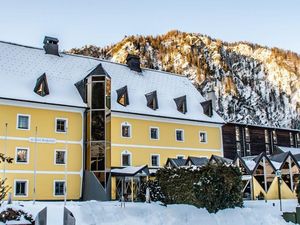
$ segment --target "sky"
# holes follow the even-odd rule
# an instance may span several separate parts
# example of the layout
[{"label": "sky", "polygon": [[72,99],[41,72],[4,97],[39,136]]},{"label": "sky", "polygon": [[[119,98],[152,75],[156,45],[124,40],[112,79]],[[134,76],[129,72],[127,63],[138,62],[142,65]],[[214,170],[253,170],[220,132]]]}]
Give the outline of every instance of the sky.
[{"label": "sky", "polygon": [[64,50],[89,44],[104,46],[115,43],[123,39],[125,35],[154,35],[163,34],[174,29],[187,32],[200,33],[229,42],[240,41],[248,41],[271,47],[278,47],[300,53],[300,0],[189,0],[111,0],[33,0],[0,0],[0,40],[38,47],[42,47],[42,42],[45,35],[57,37],[60,41],[60,48]]}]

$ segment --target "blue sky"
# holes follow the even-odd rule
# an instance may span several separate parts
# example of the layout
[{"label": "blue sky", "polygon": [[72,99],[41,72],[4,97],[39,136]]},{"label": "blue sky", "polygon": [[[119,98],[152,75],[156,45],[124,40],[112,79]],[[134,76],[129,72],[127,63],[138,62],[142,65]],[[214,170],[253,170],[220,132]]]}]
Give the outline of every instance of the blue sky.
[{"label": "blue sky", "polygon": [[171,0],[151,0],[147,1],[139,0],[53,0],[49,1],[39,0],[0,0],[0,40],[15,42],[28,45],[41,47],[44,35],[59,37],[61,49],[66,49],[91,44],[102,46],[120,41],[125,35],[137,34],[150,35],[162,34],[172,29],[205,34],[227,41],[248,41],[270,46],[275,46],[294,51],[300,53],[300,0],[253,0],[249,1],[243,0],[187,0],[183,1]]}]

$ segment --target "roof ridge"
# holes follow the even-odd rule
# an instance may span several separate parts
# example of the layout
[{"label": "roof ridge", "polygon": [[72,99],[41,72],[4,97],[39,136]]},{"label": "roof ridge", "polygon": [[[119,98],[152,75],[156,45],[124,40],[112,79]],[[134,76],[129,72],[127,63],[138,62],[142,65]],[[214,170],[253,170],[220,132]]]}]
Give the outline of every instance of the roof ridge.
[{"label": "roof ridge", "polygon": [[[62,54],[77,57],[89,59],[97,61],[103,62],[120,65],[121,66],[128,66],[125,64],[116,62],[106,59],[89,56],[78,54],[69,53],[65,51],[61,51],[58,53]],[[154,69],[142,67],[143,70],[156,72],[157,73],[162,73],[174,76],[180,77],[186,79],[188,79],[188,77],[184,75],[173,73],[166,71]],[[21,44],[16,43],[7,41],[4,41],[0,40],[0,44],[1,43],[18,46],[21,47],[33,49],[40,50],[44,50],[43,48],[37,47]]]},{"label": "roof ridge", "polygon": [[0,40],[0,43],[8,44],[17,46],[22,47],[34,49],[41,50],[43,50],[43,48],[36,47],[22,44],[14,43],[15,42],[4,41]]}]

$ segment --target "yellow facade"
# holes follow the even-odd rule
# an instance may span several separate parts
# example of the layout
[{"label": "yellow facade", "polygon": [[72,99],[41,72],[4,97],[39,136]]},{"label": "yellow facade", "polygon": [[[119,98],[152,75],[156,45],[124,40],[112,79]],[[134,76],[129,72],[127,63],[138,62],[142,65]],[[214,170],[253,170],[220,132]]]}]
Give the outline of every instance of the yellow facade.
[{"label": "yellow facade", "polygon": [[[11,191],[14,200],[26,200],[33,199],[34,181],[34,171],[36,171],[36,200],[47,200],[64,199],[64,196],[54,196],[54,181],[61,181],[65,180],[65,174],[67,174],[67,199],[79,199],[81,195],[83,163],[83,147],[82,143],[83,137],[83,109],[76,109],[59,106],[47,106],[40,104],[31,104],[11,102],[6,104],[0,103],[0,148],[1,152],[14,159],[12,164],[0,163],[0,174],[1,178],[6,177],[8,185],[12,188]],[[29,115],[30,120],[30,125],[29,130],[22,130],[17,127],[17,114]],[[15,196],[15,182],[19,180],[27,182],[27,196]],[[16,160],[16,148],[23,148],[28,149],[28,158],[26,163],[18,163]],[[68,130],[64,133],[60,133],[56,132],[56,118],[61,118],[66,119]],[[55,161],[55,151],[60,150],[66,151],[66,165],[57,165]]]},{"label": "yellow facade", "polygon": [[[112,115],[112,120],[111,127],[112,131],[111,138],[112,145],[111,167],[121,167],[121,155],[123,151],[129,151],[132,155],[132,165],[135,166],[147,165],[151,168],[151,155],[159,155],[159,163],[160,167],[164,166],[168,158],[175,158],[180,155],[186,158],[189,156],[201,157],[200,156],[209,158],[212,154],[220,156],[223,154],[221,138],[221,129],[220,125],[176,120],[167,120],[163,118],[140,118],[136,115],[134,119],[131,115],[128,119],[124,116]],[[126,122],[131,125],[131,138],[125,138],[121,136],[121,125]],[[159,128],[159,137],[157,141],[150,138],[150,128],[152,127]],[[184,141],[177,141],[175,134],[176,129],[184,130]],[[207,133],[207,143],[200,143],[199,135],[199,131]]]},{"label": "yellow facade", "polygon": [[[253,176],[253,194],[255,199],[261,192],[266,200],[279,199],[279,195],[278,178],[275,177],[272,182],[267,192],[263,189],[257,180]],[[295,199],[296,197],[296,192],[291,190],[288,186],[284,181],[281,181],[280,187],[281,197],[283,199]]]}]

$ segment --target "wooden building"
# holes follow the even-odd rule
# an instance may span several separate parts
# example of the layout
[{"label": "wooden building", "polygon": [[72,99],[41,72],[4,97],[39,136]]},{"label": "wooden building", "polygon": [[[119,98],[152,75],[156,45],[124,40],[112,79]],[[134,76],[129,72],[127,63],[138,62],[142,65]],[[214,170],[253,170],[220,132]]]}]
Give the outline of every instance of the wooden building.
[{"label": "wooden building", "polygon": [[300,147],[300,130],[269,127],[259,126],[253,125],[249,125],[234,123],[228,123],[222,127],[224,157],[234,159],[237,154],[243,157],[246,156],[251,156],[258,155],[263,152],[264,152],[268,155],[272,154],[276,149],[276,146],[293,147]]}]

